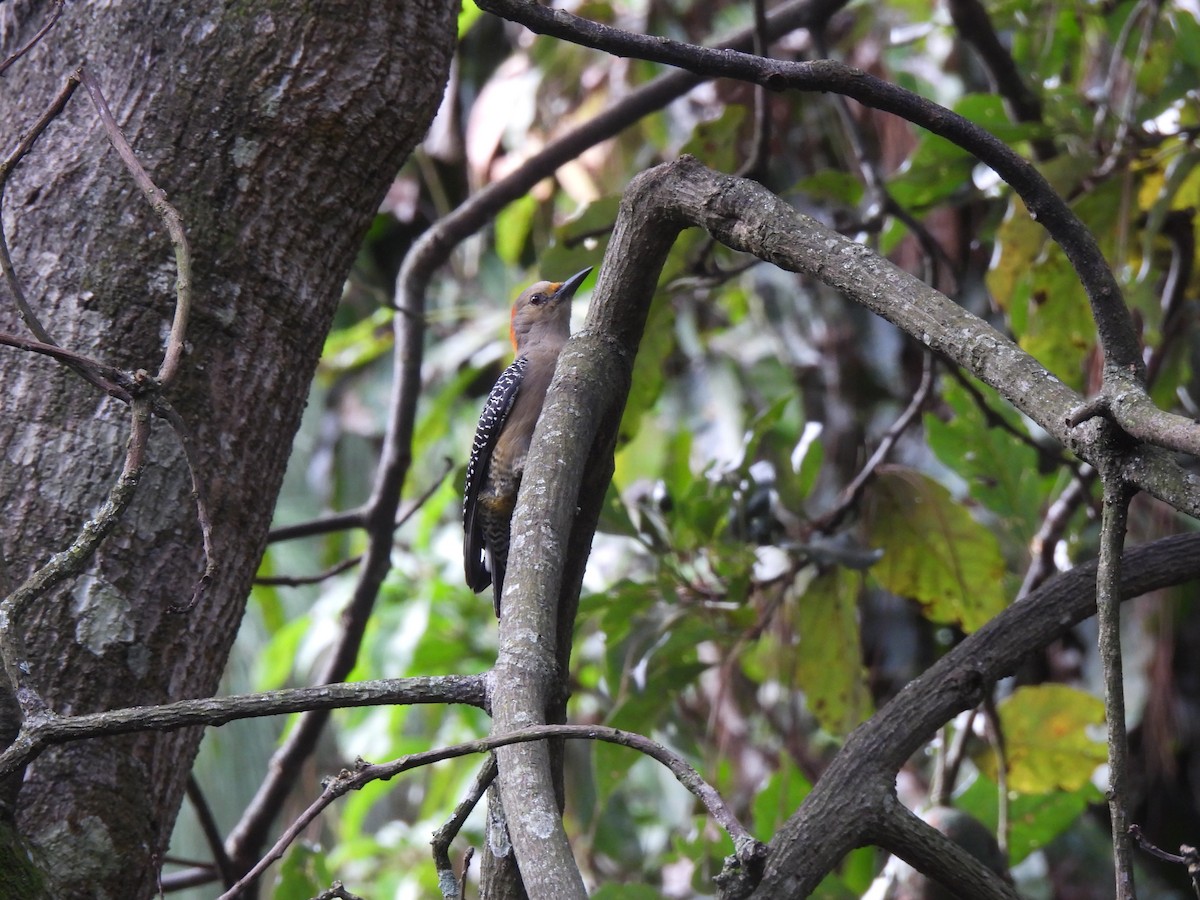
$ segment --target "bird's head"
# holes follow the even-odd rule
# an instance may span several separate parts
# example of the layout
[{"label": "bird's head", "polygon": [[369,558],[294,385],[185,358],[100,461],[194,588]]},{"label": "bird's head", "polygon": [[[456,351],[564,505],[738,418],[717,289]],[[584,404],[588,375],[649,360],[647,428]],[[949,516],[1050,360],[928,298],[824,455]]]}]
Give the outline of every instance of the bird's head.
[{"label": "bird's head", "polygon": [[519,295],[512,308],[510,335],[514,349],[519,353],[531,341],[535,342],[548,338],[560,338],[565,341],[570,332],[570,301],[579,287],[593,269],[589,267],[561,282],[540,281],[528,287]]}]

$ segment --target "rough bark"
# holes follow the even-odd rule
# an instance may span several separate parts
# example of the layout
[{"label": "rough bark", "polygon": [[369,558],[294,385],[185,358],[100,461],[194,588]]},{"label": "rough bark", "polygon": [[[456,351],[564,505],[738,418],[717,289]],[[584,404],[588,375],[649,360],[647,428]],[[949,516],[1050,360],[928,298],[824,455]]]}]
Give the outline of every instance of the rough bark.
[{"label": "rough bark", "polygon": [[[454,39],[456,5],[429,0],[382,4],[362,0],[301,4],[196,2],[177,4],[71,4],[59,24],[0,84],[5,149],[36,119],[72,70],[84,63],[101,83],[119,123],[143,163],[182,214],[192,244],[196,301],[183,374],[169,397],[191,427],[211,506],[218,570],[199,606],[181,615],[168,607],[187,601],[204,564],[187,469],[178,441],[161,421],[153,430],[148,471],[119,531],[102,547],[88,575],[49,596],[18,624],[36,661],[33,683],[55,711],[77,713],[212,694],[240,620],[311,376],[343,282],[364,231],[398,165],[423,134],[441,96]],[[70,348],[129,369],[157,369],[174,302],[172,254],[162,228],[107,145],[92,108],[81,90],[20,167],[4,198],[4,222],[24,287],[51,335]],[[50,896],[142,897],[151,895],[201,730],[109,738],[53,749],[30,766],[15,805],[20,834],[44,859]],[[7,564],[4,581],[13,586],[69,540],[105,496],[121,465],[128,412],[46,359],[7,350],[1,353],[0,556]],[[0,7],[0,56],[28,40],[49,14],[49,2],[17,2]],[[5,290],[0,330],[21,334],[23,327]]]}]

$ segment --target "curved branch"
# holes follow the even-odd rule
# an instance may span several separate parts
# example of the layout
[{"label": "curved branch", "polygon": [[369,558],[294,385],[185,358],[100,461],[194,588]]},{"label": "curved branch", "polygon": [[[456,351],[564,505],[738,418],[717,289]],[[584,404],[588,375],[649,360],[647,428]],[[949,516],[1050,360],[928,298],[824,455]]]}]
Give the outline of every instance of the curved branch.
[{"label": "curved branch", "polygon": [[[640,174],[630,185],[625,197],[644,219],[656,208],[653,229],[661,235],[662,229],[701,226],[729,247],[752,254],[786,270],[807,274],[842,292],[989,385],[1069,450],[1091,463],[1110,450],[1102,423],[1078,414],[1084,399],[1004,335],[936,290],[860,245],[803,215],[757,183],[717,174],[689,156]],[[1124,451],[1122,473],[1128,482],[1193,516],[1200,516],[1200,490],[1169,454],[1148,438]],[[633,348],[640,337],[640,312],[628,308],[645,303],[653,288],[621,278],[620,309],[612,316],[620,342]],[[602,298],[610,268],[647,267],[657,273],[661,260],[642,234],[614,256],[612,243],[594,295]],[[1130,374],[1126,391],[1131,397],[1140,389]],[[636,333],[627,329],[637,321]]]},{"label": "curved branch", "polygon": [[[862,797],[859,802],[871,808],[880,801],[869,797],[870,784],[891,794],[896,773],[942,723],[979,702],[992,684],[1011,673],[1029,653],[1045,646],[1094,612],[1097,564],[1093,561],[1055,578],[990,621],[908,685],[874,717],[852,734],[801,807],[772,840],[766,876],[754,896],[758,900],[782,900],[809,892],[850,850],[869,842],[867,830],[836,825],[855,816],[855,810],[847,810],[846,797]],[[1164,538],[1124,551],[1120,597],[1124,602],[1146,592],[1200,578],[1200,534]]]},{"label": "curved branch", "polygon": [[660,37],[637,35],[526,0],[479,0],[479,7],[535,31],[620,56],[637,58],[678,67],[712,78],[725,76],[779,90],[826,91],[848,96],[869,107],[892,113],[964,148],[993,169],[1022,198],[1031,214],[1063,249],[1087,293],[1107,362],[1141,374],[1143,367],[1137,337],[1121,291],[1093,235],[1034,166],[989,132],[959,115],[912,92],[833,60],[791,63],[730,51],[716,51]]},{"label": "curved branch", "polygon": [[[285,831],[275,846],[236,884],[219,899],[230,900],[239,896],[243,888],[258,878],[334,800],[373,781],[388,780],[408,771],[437,762],[472,754],[498,750],[503,747],[534,742],[540,743],[552,738],[595,740],[626,746],[649,756],[667,767],[682,785],[695,795],[730,835],[739,859],[751,860],[762,856],[763,847],[737,820],[716,791],[680,756],[645,736],[605,726],[583,725],[540,725],[486,738],[412,754],[387,763],[370,764],[359,759],[352,770],[344,770],[337,776],[326,781],[322,793]],[[532,896],[560,898],[563,894],[543,894],[530,892]]]},{"label": "curved branch", "polygon": [[[1013,57],[1001,41],[981,0],[950,0],[948,7],[953,22],[961,38],[969,43],[979,55],[997,92],[1006,102],[1014,118],[1020,122],[1043,124],[1041,99],[1027,84]],[[1054,143],[1044,132],[1030,140],[1035,159],[1047,160],[1057,155]]]},{"label": "curved branch", "polygon": [[[1066,418],[1080,398],[1005,337],[934,290],[856,244],[806,218],[755,183],[714,173],[687,157],[641,174],[626,191],[584,327],[564,349],[533,441],[513,525],[514,545],[500,634],[513,648],[497,665],[493,699],[498,725],[542,712],[544,699],[535,681],[553,661],[548,648],[559,609],[546,598],[560,597],[565,572],[577,568],[590,540],[565,546],[563,536],[590,526],[605,488],[603,457],[611,464],[612,443],[649,304],[667,251],[681,228],[698,223],[727,245],[830,284],[973,372],[1086,459],[1105,450],[1105,427],[1068,427]],[[926,738],[958,712],[979,702],[988,685],[1009,672],[1025,654],[1055,637],[1094,609],[1095,566],[1085,566],[1050,583],[988,624],[899,694],[899,698],[855,732],[795,819],[777,835],[762,897],[804,896],[850,850],[867,840],[864,825],[846,811],[846,797],[860,798],[864,811],[894,789],[895,772]],[[1163,540],[1128,553],[1122,597],[1200,576],[1200,535]],[[541,792],[541,813],[553,802],[544,758],[515,756],[516,747],[497,750],[503,777],[507,763],[526,780],[502,786],[506,807],[529,808],[532,790]],[[1170,480],[1194,508],[1198,502],[1179,469],[1137,447],[1126,458],[1122,472],[1160,490]],[[510,836],[523,872],[544,850],[547,820],[509,816]],[[537,544],[521,552],[517,539]]]},{"label": "curved branch", "polygon": [[192,304],[191,289],[192,278],[190,248],[179,212],[167,201],[165,192],[155,184],[138,159],[112,114],[99,83],[89,69],[81,67],[79,71],[80,80],[91,98],[109,140],[147,201],[162,221],[170,237],[174,250],[176,265],[176,305],[164,359],[156,379],[161,388],[165,390],[175,379],[182,357],[187,326]]},{"label": "curved branch", "polygon": [[1011,885],[1006,883],[968,851],[906,808],[893,794],[888,794],[882,804],[874,842],[953,892],[954,896],[970,897],[974,900],[1019,900],[1020,896]]}]

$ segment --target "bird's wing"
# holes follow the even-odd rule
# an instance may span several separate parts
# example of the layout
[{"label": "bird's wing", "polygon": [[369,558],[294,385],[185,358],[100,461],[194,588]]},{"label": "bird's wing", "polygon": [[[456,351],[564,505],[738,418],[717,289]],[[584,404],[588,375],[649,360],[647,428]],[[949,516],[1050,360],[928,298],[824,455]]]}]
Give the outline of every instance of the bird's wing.
[{"label": "bird's wing", "polygon": [[486,551],[482,530],[476,519],[479,495],[487,475],[488,465],[497,441],[518,394],[528,361],[526,357],[518,357],[502,374],[491,390],[479,420],[466,473],[463,514],[464,524],[464,570],[468,586],[478,593],[492,583],[492,577],[484,561]]}]

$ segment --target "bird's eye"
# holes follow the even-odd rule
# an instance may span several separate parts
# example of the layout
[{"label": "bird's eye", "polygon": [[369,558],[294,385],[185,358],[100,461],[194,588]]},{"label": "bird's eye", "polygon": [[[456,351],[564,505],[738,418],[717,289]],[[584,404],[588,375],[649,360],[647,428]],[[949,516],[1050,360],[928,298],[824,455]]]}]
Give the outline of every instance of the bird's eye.
[{"label": "bird's eye", "polygon": [[545,294],[541,293],[535,293],[530,298],[530,303],[535,306],[540,305],[545,302],[547,298]]}]

